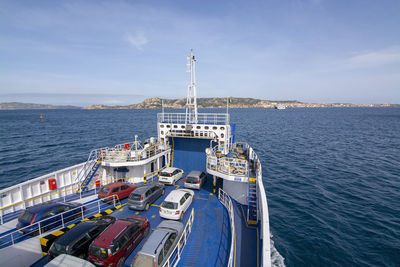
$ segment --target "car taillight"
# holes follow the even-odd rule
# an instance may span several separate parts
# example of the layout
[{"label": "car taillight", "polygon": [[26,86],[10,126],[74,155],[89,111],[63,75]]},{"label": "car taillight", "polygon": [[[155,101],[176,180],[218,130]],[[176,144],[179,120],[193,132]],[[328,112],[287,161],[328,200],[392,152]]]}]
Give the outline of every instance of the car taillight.
[{"label": "car taillight", "polygon": [[180,211],[178,209],[175,214],[178,215],[176,214],[180,214]]},{"label": "car taillight", "polygon": [[30,223],[32,225],[34,222],[37,215],[36,213],[33,217],[33,218]]},{"label": "car taillight", "polygon": [[196,180],[198,181],[195,183],[199,184],[200,182],[200,180]]},{"label": "car taillight", "polygon": [[143,194],[142,196],[141,194],[141,200],[145,199],[144,198]]},{"label": "car taillight", "polygon": [[172,173],[170,173],[169,176],[172,177]]},{"label": "car taillight", "polygon": [[187,179],[185,179],[185,183],[187,183]]}]

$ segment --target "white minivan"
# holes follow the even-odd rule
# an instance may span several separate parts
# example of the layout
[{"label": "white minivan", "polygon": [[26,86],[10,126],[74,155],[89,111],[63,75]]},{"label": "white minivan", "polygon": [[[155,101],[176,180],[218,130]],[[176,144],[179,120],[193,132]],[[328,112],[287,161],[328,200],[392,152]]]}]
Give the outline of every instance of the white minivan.
[{"label": "white minivan", "polygon": [[176,185],[175,184],[178,180],[182,178],[184,173],[182,169],[171,167],[170,167],[163,169],[159,174],[159,182],[172,185]]}]

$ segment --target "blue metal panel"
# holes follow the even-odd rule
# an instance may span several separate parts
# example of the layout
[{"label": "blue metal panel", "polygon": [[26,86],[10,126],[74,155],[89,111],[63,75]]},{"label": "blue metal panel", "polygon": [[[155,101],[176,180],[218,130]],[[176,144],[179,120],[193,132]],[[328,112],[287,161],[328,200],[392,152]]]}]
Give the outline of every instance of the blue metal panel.
[{"label": "blue metal panel", "polygon": [[206,156],[205,149],[210,147],[210,139],[198,139],[190,138],[174,137],[173,140],[170,137],[170,143],[173,144],[173,166],[182,169],[187,173],[193,170],[206,171]]}]

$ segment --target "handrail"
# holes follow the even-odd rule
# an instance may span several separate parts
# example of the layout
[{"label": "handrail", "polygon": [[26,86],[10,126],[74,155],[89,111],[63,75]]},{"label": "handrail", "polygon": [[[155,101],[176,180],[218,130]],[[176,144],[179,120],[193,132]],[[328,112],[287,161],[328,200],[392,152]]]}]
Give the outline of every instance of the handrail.
[{"label": "handrail", "polygon": [[[194,217],[195,211],[194,213],[194,208],[192,208],[190,216],[187,223],[186,224],[183,233],[179,239],[177,245],[172,252],[162,267],[168,266],[168,267],[172,266],[174,267],[178,264],[181,257],[182,252],[187,242],[189,234],[191,233]],[[176,249],[177,251],[176,255],[175,253]]]},{"label": "handrail", "polygon": [[[196,125],[197,124],[221,125],[228,125],[230,117],[229,114],[225,113],[198,113]],[[189,114],[183,113],[157,113],[158,123],[167,123],[186,124],[189,120]]]},{"label": "handrail", "polygon": [[[88,190],[91,186],[95,186],[93,192],[84,194],[84,197],[97,194],[97,186],[96,182],[83,186],[75,187],[64,190],[59,191],[50,193],[46,193],[38,196],[14,203],[10,205],[4,207],[0,207],[0,210],[1,224],[3,224],[3,217],[9,213],[4,214],[1,211],[2,211],[11,207],[15,206],[32,201],[42,198],[50,197],[50,196],[64,193],[74,191],[75,194],[78,191],[80,191],[78,199],[82,199],[82,192],[84,188],[88,188]],[[124,178],[108,179],[103,181],[97,182],[101,184],[99,185],[106,184],[116,181],[125,180],[126,180],[134,178],[135,177],[126,177],[128,178]],[[153,182],[154,177],[157,175],[157,172],[152,172],[147,178],[146,176],[146,181],[151,182]],[[60,198],[64,198],[64,202],[66,202],[66,197],[72,194],[64,195],[64,196]]]},{"label": "handrail", "polygon": [[228,212],[230,218],[231,228],[231,242],[230,253],[228,263],[228,265],[226,266],[230,267],[235,266],[236,260],[236,236],[235,231],[234,214],[232,201],[229,195],[224,191],[220,188],[219,189],[218,194],[218,198],[220,202],[224,205]]},{"label": "handrail", "polygon": [[75,180],[75,183],[79,183],[83,182],[92,169],[93,165],[99,158],[101,161],[106,154],[109,148],[108,147],[104,147],[104,148],[93,149],[89,154],[88,158],[86,162],[83,167],[78,174]]},{"label": "handrail", "polygon": [[112,199],[111,201],[114,207],[122,205],[117,195],[113,195],[102,199],[88,203],[82,205],[72,209],[55,215],[44,219],[40,221],[35,223],[19,229],[7,234],[0,237],[0,249],[13,245],[21,241],[25,240],[27,236],[33,236],[37,234],[40,235],[48,231],[57,229],[64,228],[67,223],[71,223],[79,218],[82,220],[102,211],[109,208],[109,204],[105,204],[103,199]]}]

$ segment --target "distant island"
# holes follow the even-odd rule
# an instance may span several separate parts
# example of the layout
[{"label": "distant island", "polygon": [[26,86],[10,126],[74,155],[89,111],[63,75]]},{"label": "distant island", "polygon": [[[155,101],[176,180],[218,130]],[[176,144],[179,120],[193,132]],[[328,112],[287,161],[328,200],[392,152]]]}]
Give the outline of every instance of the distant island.
[{"label": "distant island", "polygon": [[[341,103],[310,103],[293,100],[274,101],[250,98],[244,98],[230,97],[229,108],[273,108],[279,106],[283,106],[287,108],[309,108],[332,107],[400,107],[400,104],[363,104]],[[186,98],[176,99],[149,98],[140,103],[128,105],[106,105],[98,104],[85,107],[82,109],[159,109],[161,108],[163,103],[164,108],[179,109],[185,108],[186,102]],[[31,103],[11,102],[4,103],[0,103],[0,110],[36,109],[81,109],[82,107],[67,105],[35,104]],[[198,98],[197,100],[198,108],[226,108],[227,104],[227,98]]]},{"label": "distant island", "polygon": [[[273,108],[279,105],[282,105],[288,108],[299,108],[338,107],[400,107],[398,104],[362,104],[340,103],[312,103],[300,102],[295,100],[279,101],[264,100],[251,98],[242,98],[230,97],[229,108]],[[106,105],[91,105],[83,109],[160,109],[163,101],[164,108],[180,109],[185,108],[186,102],[186,98],[176,99],[149,98],[140,103],[122,106],[114,105],[110,106]],[[227,104],[227,98],[197,98],[197,104],[199,108],[226,108]]]},{"label": "distant island", "polygon": [[81,107],[72,106],[68,105],[60,105],[40,104],[27,103],[15,102],[6,102],[4,103],[0,103],[0,110],[9,110],[28,109],[80,109]]}]

